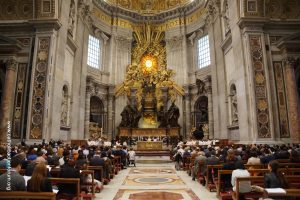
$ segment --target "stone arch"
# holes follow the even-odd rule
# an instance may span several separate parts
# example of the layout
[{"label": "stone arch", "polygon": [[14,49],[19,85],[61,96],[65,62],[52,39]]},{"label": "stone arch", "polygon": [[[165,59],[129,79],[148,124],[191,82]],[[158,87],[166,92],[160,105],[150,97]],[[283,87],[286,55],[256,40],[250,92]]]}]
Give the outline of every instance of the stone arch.
[{"label": "stone arch", "polygon": [[194,127],[198,127],[197,128],[201,125],[206,124],[208,124],[208,97],[204,95],[201,95],[203,96],[198,97],[194,105]]},{"label": "stone arch", "polygon": [[89,129],[90,137],[98,137],[105,132],[106,132],[107,128],[107,114],[103,100],[97,95],[91,95],[90,100],[89,98],[90,103],[89,116]]},{"label": "stone arch", "polygon": [[101,122],[101,114],[105,113],[104,112],[104,106],[102,100],[97,96],[91,96],[90,101],[90,122],[99,123],[100,126]]}]

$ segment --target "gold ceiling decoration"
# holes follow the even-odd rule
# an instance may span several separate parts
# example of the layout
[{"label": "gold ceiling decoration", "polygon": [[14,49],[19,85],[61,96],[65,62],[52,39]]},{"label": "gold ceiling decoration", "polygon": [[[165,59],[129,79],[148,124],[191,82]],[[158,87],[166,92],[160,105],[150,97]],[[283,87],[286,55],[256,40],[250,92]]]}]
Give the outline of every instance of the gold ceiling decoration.
[{"label": "gold ceiling decoration", "polygon": [[103,0],[107,3],[111,5],[115,6],[134,12],[142,14],[155,14],[163,12],[184,6],[194,1],[192,0]]},{"label": "gold ceiling decoration", "polygon": [[162,92],[161,88],[168,88],[168,100],[175,101],[177,94],[183,95],[185,91],[172,80],[173,75],[175,74],[173,70],[167,68],[166,59],[166,51],[164,38],[165,34],[164,32],[156,29],[151,24],[145,24],[139,27],[135,27],[134,31],[134,35],[135,41],[133,44],[132,53],[132,64],[128,66],[126,72],[125,81],[120,85],[116,87],[116,96],[124,94],[130,97],[131,88],[136,88],[137,90],[136,96],[139,109],[141,108],[141,101],[144,95],[145,97],[145,88],[154,88],[155,96],[157,100],[157,108],[163,105],[162,98]]}]

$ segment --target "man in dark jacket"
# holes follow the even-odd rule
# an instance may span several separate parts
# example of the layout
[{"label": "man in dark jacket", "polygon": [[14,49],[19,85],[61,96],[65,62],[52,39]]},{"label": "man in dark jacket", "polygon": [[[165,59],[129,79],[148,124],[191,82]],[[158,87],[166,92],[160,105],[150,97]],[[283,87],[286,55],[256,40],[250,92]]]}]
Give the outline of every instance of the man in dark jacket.
[{"label": "man in dark jacket", "polygon": [[[101,158],[101,152],[98,150],[90,161],[90,165],[93,166],[102,166],[104,170],[104,168],[105,162],[103,158]],[[95,179],[100,180],[101,182],[101,178],[99,173],[95,173]]]},{"label": "man in dark jacket", "polygon": [[[60,172],[60,178],[80,178],[80,174],[79,170],[75,168],[75,162],[72,160],[68,160],[68,162],[63,165]],[[59,194],[70,194],[75,195],[77,191],[77,186],[74,184],[58,184]]]}]

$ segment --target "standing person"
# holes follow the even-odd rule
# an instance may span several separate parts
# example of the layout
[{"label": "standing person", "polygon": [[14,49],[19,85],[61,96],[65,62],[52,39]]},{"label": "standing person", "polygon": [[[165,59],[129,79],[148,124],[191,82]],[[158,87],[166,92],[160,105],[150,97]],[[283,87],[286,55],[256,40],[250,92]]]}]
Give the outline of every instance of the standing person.
[{"label": "standing person", "polygon": [[128,152],[129,156],[129,165],[132,164],[134,165],[134,168],[136,166],[135,161],[135,156],[136,154],[134,150],[132,149],[134,148],[130,148],[130,151]]},{"label": "standing person", "polygon": [[265,174],[264,179],[264,187],[267,188],[287,188],[288,186],[287,182],[282,173],[278,171],[279,165],[278,161],[274,160],[275,161],[271,161],[268,165],[268,169],[270,170],[270,173]]},{"label": "standing person", "polygon": [[[21,169],[22,161],[23,163],[24,158],[23,156],[18,154],[19,155],[15,155],[11,160],[11,164],[12,170],[11,168],[10,172],[6,172],[0,176],[0,190],[3,191],[7,190],[14,191],[24,191],[26,190],[25,181],[24,177],[21,175],[19,173]],[[10,188],[7,187],[8,179],[8,173],[10,173]]]},{"label": "standing person", "polygon": [[41,162],[35,166],[31,179],[28,180],[27,187],[27,191],[34,192],[52,192],[52,187],[51,183],[47,177],[47,168],[45,164],[46,163]]}]

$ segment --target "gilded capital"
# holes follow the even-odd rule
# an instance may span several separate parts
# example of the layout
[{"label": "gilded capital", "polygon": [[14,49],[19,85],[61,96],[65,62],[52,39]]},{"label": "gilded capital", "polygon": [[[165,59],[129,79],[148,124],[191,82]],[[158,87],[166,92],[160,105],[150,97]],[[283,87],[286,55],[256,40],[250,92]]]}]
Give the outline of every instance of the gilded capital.
[{"label": "gilded capital", "polygon": [[290,57],[288,57],[284,59],[283,58],[283,63],[285,67],[295,68],[297,63],[297,59],[294,57],[288,56]]},{"label": "gilded capital", "polygon": [[8,59],[10,60],[7,60],[6,64],[7,68],[7,70],[14,70],[15,71],[17,67],[17,63],[16,59],[12,58]]}]

